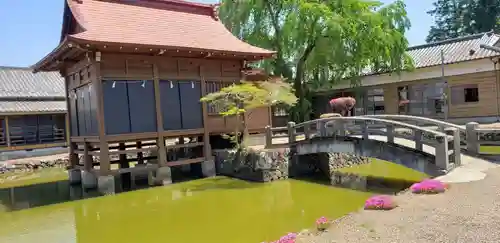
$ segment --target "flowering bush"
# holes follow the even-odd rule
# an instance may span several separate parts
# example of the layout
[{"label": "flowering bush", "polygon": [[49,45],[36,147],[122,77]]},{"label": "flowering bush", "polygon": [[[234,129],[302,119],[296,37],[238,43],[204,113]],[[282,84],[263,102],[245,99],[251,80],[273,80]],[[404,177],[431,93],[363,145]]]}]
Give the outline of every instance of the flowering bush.
[{"label": "flowering bush", "polygon": [[316,220],[316,224],[318,231],[323,231],[327,229],[330,224],[330,222],[326,217],[322,217]]},{"label": "flowering bush", "polygon": [[377,195],[379,196],[374,196],[368,199],[365,203],[364,209],[369,210],[390,210],[396,207],[397,207],[397,205],[391,197],[384,195]]},{"label": "flowering bush", "polygon": [[[269,243],[295,243],[296,237],[297,239],[297,234],[295,233],[289,233],[286,235],[281,237],[279,240],[271,242]],[[265,243],[264,241],[263,243]]]},{"label": "flowering bush", "polygon": [[448,187],[448,185],[447,184],[437,180],[430,179],[426,179],[418,183],[413,184],[410,188],[413,193],[433,194],[440,193],[444,192]]}]

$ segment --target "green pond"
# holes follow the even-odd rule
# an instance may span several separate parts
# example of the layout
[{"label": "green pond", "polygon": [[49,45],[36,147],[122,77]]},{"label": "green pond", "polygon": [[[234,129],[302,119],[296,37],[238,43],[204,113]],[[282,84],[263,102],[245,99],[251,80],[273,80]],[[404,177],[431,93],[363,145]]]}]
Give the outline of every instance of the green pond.
[{"label": "green pond", "polygon": [[[194,180],[161,187],[155,187],[108,196],[94,197],[78,188],[70,187],[65,180],[51,182],[50,177],[60,179],[61,174],[50,173],[44,180],[36,177],[36,184],[31,183],[30,179],[24,180],[25,186],[18,182],[5,182],[0,185],[0,243],[26,243],[39,242],[62,243],[93,243],[164,242],[187,243],[199,242],[216,243],[256,243],[273,240],[288,232],[294,232],[313,227],[316,219],[322,216],[337,218],[362,207],[364,201],[373,193],[339,188],[311,181],[293,179],[269,183],[253,183],[225,177],[219,177]],[[369,164],[350,168],[345,170],[371,176],[389,176],[393,179],[401,179],[417,181],[427,176],[425,174],[385,161],[374,160]]]}]

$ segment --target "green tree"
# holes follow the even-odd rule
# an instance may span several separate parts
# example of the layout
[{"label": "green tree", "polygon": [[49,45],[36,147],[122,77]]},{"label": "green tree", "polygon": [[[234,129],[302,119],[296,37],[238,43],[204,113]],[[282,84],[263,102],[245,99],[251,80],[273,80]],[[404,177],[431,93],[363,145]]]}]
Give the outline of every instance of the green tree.
[{"label": "green tree", "polygon": [[[243,130],[246,136],[248,131],[246,121],[242,116],[249,110],[277,105],[293,106],[297,102],[297,98],[294,94],[293,90],[288,83],[278,81],[274,82],[250,82],[242,81],[241,83],[222,88],[220,91],[208,94],[200,99],[200,101],[209,103],[220,109],[219,114],[223,116],[235,116],[237,120],[237,124],[243,124]],[[233,135],[225,135],[225,137],[235,143],[237,149],[243,149],[246,147],[241,145],[238,138],[241,136],[241,127],[237,126]]]},{"label": "green tree", "polygon": [[467,35],[480,33],[495,30],[500,30],[500,0],[438,0],[433,3],[434,9],[428,12],[435,20],[435,25],[432,26],[426,39],[427,42],[434,42]]},{"label": "green tree", "polygon": [[298,103],[292,111],[292,119],[296,121],[308,120],[310,105],[306,98],[310,90],[329,88],[348,78],[355,86],[358,82],[360,74],[364,71],[398,71],[413,65],[405,53],[408,43],[404,35],[410,25],[403,1],[399,0],[391,4],[383,6],[381,2],[361,0],[331,0],[327,1],[311,0],[223,0],[219,9],[220,18],[233,33],[251,44],[277,51],[276,58],[257,64],[273,75],[281,76],[293,84],[296,96],[299,97]]}]

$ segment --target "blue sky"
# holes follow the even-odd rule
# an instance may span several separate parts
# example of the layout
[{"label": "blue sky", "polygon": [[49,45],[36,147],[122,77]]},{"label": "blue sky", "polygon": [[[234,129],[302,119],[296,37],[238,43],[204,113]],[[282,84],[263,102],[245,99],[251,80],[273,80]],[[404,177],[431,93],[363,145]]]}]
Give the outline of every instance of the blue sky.
[{"label": "blue sky", "polygon": [[[63,5],[63,0],[0,0],[0,22],[2,26],[0,30],[1,35],[0,40],[0,66],[29,66],[35,63],[57,46],[59,41],[61,28]],[[433,0],[406,0],[409,17],[412,23],[412,27],[407,36],[411,45],[423,44],[428,31],[432,23],[432,18],[425,13],[431,9]],[[218,0],[197,0],[200,2],[213,3],[218,2]],[[386,3],[392,2],[392,0],[381,0]]]}]

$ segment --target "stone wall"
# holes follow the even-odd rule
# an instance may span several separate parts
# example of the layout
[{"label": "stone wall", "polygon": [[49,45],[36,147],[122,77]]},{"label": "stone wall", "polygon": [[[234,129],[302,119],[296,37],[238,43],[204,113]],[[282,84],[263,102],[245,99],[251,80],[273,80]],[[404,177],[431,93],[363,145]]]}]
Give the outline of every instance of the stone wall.
[{"label": "stone wall", "polygon": [[47,160],[43,160],[24,163],[4,163],[0,164],[0,174],[2,174],[14,172],[24,172],[47,168],[56,168],[54,167],[65,168],[69,163],[69,159],[67,158],[62,158],[64,159]]},{"label": "stone wall", "polygon": [[350,153],[340,153],[322,152],[320,153],[307,154],[301,155],[297,155],[290,165],[290,172],[291,176],[299,176],[309,174],[320,173],[327,177],[327,178],[331,178],[334,172],[341,168],[349,167],[357,165],[365,164],[370,162],[369,157],[360,156]]},{"label": "stone wall", "polygon": [[269,150],[250,150],[245,153],[239,152],[232,150],[221,150],[215,151],[215,161],[217,174],[228,176],[245,180],[261,182],[268,182],[278,180],[283,180],[288,178],[288,161],[290,150],[288,149],[271,149]]}]

